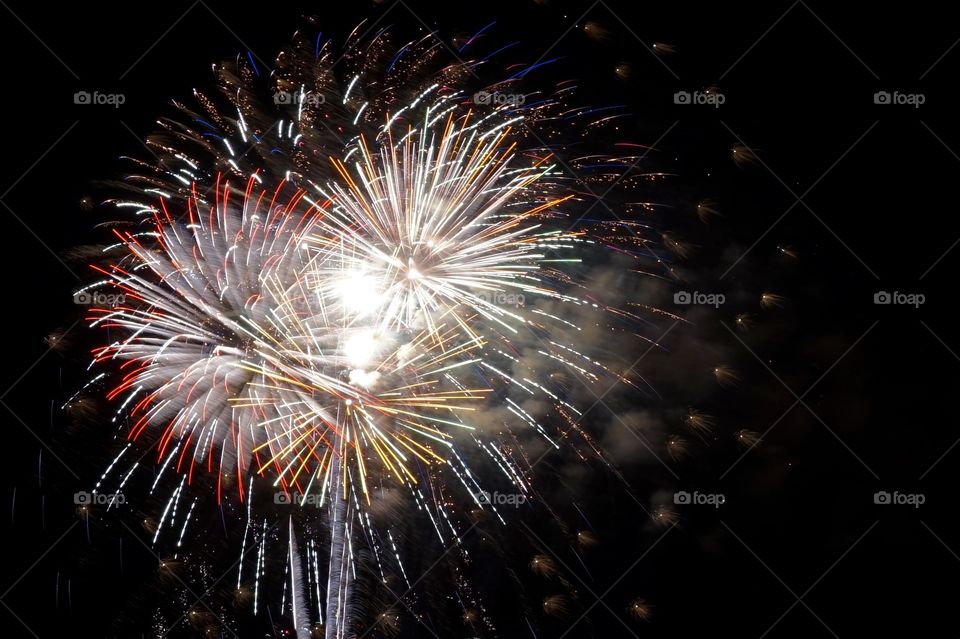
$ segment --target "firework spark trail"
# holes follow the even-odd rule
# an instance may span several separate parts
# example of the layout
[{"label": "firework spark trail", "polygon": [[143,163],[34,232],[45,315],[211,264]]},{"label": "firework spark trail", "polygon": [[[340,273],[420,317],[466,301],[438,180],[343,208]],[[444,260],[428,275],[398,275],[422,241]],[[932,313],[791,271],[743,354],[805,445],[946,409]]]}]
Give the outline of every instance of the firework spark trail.
[{"label": "firework spark trail", "polygon": [[[350,570],[351,558],[348,551],[348,542],[346,535],[349,513],[348,500],[335,493],[331,498],[328,522],[331,538],[330,542],[326,608],[325,615],[327,621],[325,638],[330,639],[343,639],[348,628],[346,621],[349,603],[349,591],[351,587]],[[334,475],[341,460],[335,456],[332,466]]]},{"label": "firework spark trail", "polygon": [[[107,254],[120,254],[105,266],[94,267],[103,280],[92,286],[113,286],[124,300],[113,306],[90,308],[90,325],[121,335],[93,352],[93,362],[119,370],[119,381],[106,393],[129,422],[128,440],[151,442],[161,467],[153,488],[168,469],[184,476],[171,494],[154,536],[179,522],[179,547],[197,501],[193,501],[182,520],[181,498],[197,472],[216,474],[217,500],[224,499],[223,476],[234,475],[240,499],[252,499],[252,473],[269,478],[284,494],[319,494],[331,535],[325,611],[319,610],[320,575],[310,576],[312,538],[307,546],[307,589],[315,577],[318,612],[327,636],[341,638],[349,633],[352,580],[356,577],[352,530],[355,518],[370,541],[379,564],[376,532],[363,509],[371,503],[371,483],[394,482],[407,490],[445,544],[447,528],[456,542],[461,532],[443,500],[422,480],[449,471],[481,509],[489,505],[476,497],[487,479],[469,466],[464,450],[481,451],[504,478],[525,496],[532,493],[527,457],[505,452],[518,433],[530,432],[557,448],[572,423],[597,458],[604,454],[570,414],[580,415],[573,396],[553,381],[558,372],[592,385],[615,379],[637,389],[635,382],[612,367],[590,325],[635,335],[644,320],[638,313],[598,303],[576,271],[585,249],[607,245],[618,227],[593,229],[581,223],[568,231],[576,198],[549,151],[524,148],[523,125],[548,116],[560,103],[551,99],[527,110],[465,103],[455,64],[439,73],[444,82],[422,82],[395,93],[410,96],[407,102],[375,100],[368,70],[354,74],[340,93],[330,71],[331,48],[324,44],[311,67],[317,73],[289,72],[290,77],[316,77],[322,89],[341,99],[310,105],[303,82],[278,81],[296,91],[295,113],[266,128],[246,89],[237,89],[236,118],[209,116],[221,133],[212,138],[171,120],[165,123],[175,141],[151,143],[164,152],[157,168],[140,163],[144,173],[131,179],[141,193],[137,198],[113,200],[120,209],[131,209],[153,227],[147,232],[114,232],[117,241]],[[299,549],[290,519],[288,567],[296,633],[308,626]],[[502,408],[504,437],[476,424],[481,412]],[[265,568],[266,520],[256,550],[254,608]],[[343,123],[345,143],[318,119],[324,113]],[[248,503],[244,534],[259,535]],[[412,48],[421,47],[426,60],[437,44],[427,38]],[[391,533],[396,563],[405,576]],[[402,79],[419,72],[419,62]]]},{"label": "firework spark trail", "polygon": [[293,519],[291,516],[288,521],[288,545],[291,603],[294,628],[298,639],[309,639],[311,635],[308,623],[306,604],[304,600],[305,592],[302,582],[303,573],[300,560]]}]

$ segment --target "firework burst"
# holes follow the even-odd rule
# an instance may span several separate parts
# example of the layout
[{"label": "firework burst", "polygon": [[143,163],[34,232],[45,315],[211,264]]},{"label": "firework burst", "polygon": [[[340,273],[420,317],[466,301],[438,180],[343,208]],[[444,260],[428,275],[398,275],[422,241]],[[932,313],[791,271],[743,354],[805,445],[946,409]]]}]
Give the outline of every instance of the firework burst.
[{"label": "firework burst", "polygon": [[[493,481],[507,483],[524,502],[538,498],[527,441],[554,450],[571,441],[582,458],[607,459],[582,422],[580,385],[597,397],[614,383],[639,392],[644,384],[621,355],[638,350],[625,343],[658,345],[644,333],[666,314],[641,304],[609,305],[589,287],[590,261],[612,250],[637,266],[629,274],[670,267],[649,249],[655,238],[682,257],[691,247],[634,221],[586,223],[578,212],[586,180],[617,183],[614,166],[628,166],[635,158],[558,158],[534,130],[547,137],[560,117],[594,132],[617,117],[565,104],[568,87],[534,101],[477,100],[468,88],[478,63],[437,64],[439,43],[431,36],[395,49],[382,32],[368,41],[352,34],[341,57],[328,41],[316,47],[299,41],[279,57],[266,102],[255,70],[240,61],[217,69],[229,106],[197,93],[202,115],[178,103],[187,118],[162,120],[166,132],[148,139],[157,161],[140,163],[127,183],[132,194],[109,202],[139,217],[139,225],[114,224],[115,242],[94,266],[100,277],[80,292],[96,296],[110,290],[109,303],[90,306],[90,323],[108,337],[93,353],[95,375],[81,393],[102,387],[128,442],[96,485],[119,478],[121,487],[141,466],[128,451],[147,444],[159,469],[151,487],[174,486],[151,534],[183,541],[198,501],[189,488],[204,474],[214,479],[217,502],[234,499],[247,514],[236,591],[258,611],[265,557],[275,540],[251,506],[254,481],[268,481],[283,498],[322,505],[330,540],[323,560],[318,541],[290,520],[284,540],[287,569],[283,601],[298,636],[308,636],[315,620],[323,623],[327,637],[348,637],[359,540],[363,539],[384,584],[392,571],[410,586],[394,533],[370,517],[387,485],[405,492],[443,544],[458,540],[463,529],[452,493],[505,520],[486,487]],[[543,611],[561,617],[570,607],[564,595],[544,599]],[[548,576],[556,568],[545,554],[530,563],[532,571]],[[696,431],[708,430],[712,422],[692,410],[687,424]],[[394,633],[400,617],[391,609],[375,623]],[[677,520],[670,509],[659,509],[653,519],[667,526]],[[568,167],[600,167],[588,177],[571,176]],[[465,603],[463,615],[480,620],[479,605]],[[596,540],[585,531],[577,539],[586,547]],[[242,583],[244,571],[254,576],[252,588]],[[672,455],[686,451],[675,438]]]}]

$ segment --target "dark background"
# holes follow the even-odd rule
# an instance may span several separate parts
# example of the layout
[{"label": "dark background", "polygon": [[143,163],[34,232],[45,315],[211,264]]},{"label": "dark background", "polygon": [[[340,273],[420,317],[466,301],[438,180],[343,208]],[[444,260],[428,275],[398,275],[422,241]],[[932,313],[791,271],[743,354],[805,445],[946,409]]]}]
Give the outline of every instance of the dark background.
[{"label": "dark background", "polygon": [[[4,323],[2,501],[11,506],[1,518],[3,636],[103,636],[127,605],[131,590],[148,577],[153,559],[126,528],[88,534],[72,503],[72,491],[88,488],[102,470],[104,457],[72,442],[59,406],[73,390],[81,357],[49,351],[43,337],[79,318],[70,295],[86,272],[58,260],[73,245],[103,240],[91,227],[101,219],[81,206],[95,181],[123,173],[120,155],[144,155],[138,137],[149,132],[164,102],[210,84],[209,62],[249,51],[269,62],[306,13],[319,14],[339,41],[362,16],[415,30],[425,23],[446,37],[474,31],[496,18],[495,39],[524,41],[519,60],[561,56],[568,74],[588,78],[597,102],[629,104],[633,141],[656,145],[693,191],[716,197],[724,214],[717,226],[734,247],[716,276],[756,241],[743,267],[768,272],[774,288],[791,299],[778,330],[739,336],[759,359],[721,326],[715,336],[740,354],[744,390],[731,393],[721,413],[764,435],[764,444],[727,472],[742,453],[728,439],[676,467],[675,487],[727,495],[723,508],[686,507],[669,535],[646,525],[643,512],[624,497],[603,496],[610,502],[593,523],[603,540],[578,588],[585,608],[603,599],[567,636],[690,636],[703,632],[739,636],[857,636],[880,631],[925,636],[957,636],[954,583],[960,571],[960,533],[954,520],[960,335],[953,313],[958,252],[948,252],[960,236],[955,186],[960,165],[955,83],[960,57],[960,28],[939,2],[885,8],[875,3],[744,3],[526,2],[429,5],[415,0],[351,6],[286,2],[242,6],[225,2],[66,5],[5,1],[0,9],[5,125],[3,140]],[[673,104],[674,91],[698,91],[715,83],[727,100],[720,108]],[[874,305],[875,291],[923,292],[928,302],[919,308]],[[124,93],[123,107],[74,105],[72,95],[79,90]],[[874,504],[874,492],[883,490],[926,495],[920,508]],[[924,106],[875,105],[872,95],[881,90],[924,94]],[[628,619],[624,606],[637,595],[651,602],[655,616],[644,625]],[[738,168],[729,157],[735,143],[755,148],[760,161]],[[656,41],[676,46],[676,54],[658,57],[646,48]],[[591,21],[609,32],[605,39],[588,38],[581,27]],[[562,636],[567,626],[546,623],[538,636]],[[798,256],[783,263],[777,247],[789,245]],[[627,63],[630,80],[617,79],[614,67]],[[652,464],[631,472],[665,474]]]}]

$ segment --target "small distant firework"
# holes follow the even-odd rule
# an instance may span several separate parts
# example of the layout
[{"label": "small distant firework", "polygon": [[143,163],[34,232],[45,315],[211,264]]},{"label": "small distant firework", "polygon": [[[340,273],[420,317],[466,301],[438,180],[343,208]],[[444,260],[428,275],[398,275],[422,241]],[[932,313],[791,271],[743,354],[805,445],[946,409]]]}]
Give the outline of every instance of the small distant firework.
[{"label": "small distant firework", "polygon": [[684,423],[692,430],[701,434],[710,432],[714,427],[716,422],[715,418],[691,407],[684,418]]},{"label": "small distant firework", "polygon": [[529,563],[530,570],[541,576],[550,576],[557,572],[556,562],[550,557],[544,554],[538,554],[533,557]]},{"label": "small distant firework", "polygon": [[652,48],[658,55],[671,55],[675,53],[677,49],[673,45],[662,42],[655,42],[652,44]]},{"label": "small distant firework", "polygon": [[653,512],[652,518],[655,524],[665,527],[670,527],[676,524],[679,519],[677,512],[671,506],[661,505],[656,508]]},{"label": "small distant firework", "polygon": [[176,583],[183,578],[179,575],[183,566],[182,561],[169,558],[160,559],[157,565],[156,572],[159,578],[163,581],[171,584]]},{"label": "small distant firework", "polygon": [[784,296],[768,292],[766,292],[761,295],[760,302],[761,307],[765,309],[778,308],[782,308],[785,304],[787,300]]},{"label": "small distant firework", "polygon": [[242,586],[235,589],[233,593],[233,605],[239,608],[246,608],[252,601],[253,594],[250,588]]},{"label": "small distant firework", "polygon": [[753,326],[754,322],[753,317],[747,313],[740,313],[735,317],[734,324],[736,329],[743,332],[748,331]]},{"label": "small distant firework", "polygon": [[713,374],[717,382],[723,387],[730,388],[738,385],[741,380],[733,368],[725,364],[723,365],[718,365],[713,368]]},{"label": "small distant firework", "polygon": [[794,259],[798,257],[797,253],[793,247],[786,245],[778,245],[777,249],[779,253],[787,257],[794,258]]},{"label": "small distant firework", "polygon": [[761,435],[754,431],[746,429],[742,429],[733,434],[737,443],[746,448],[752,448],[758,445],[761,440]]},{"label": "small distant firework", "polygon": [[628,605],[627,612],[635,619],[639,621],[648,621],[652,615],[652,606],[643,598],[637,598]]},{"label": "small distant firework", "polygon": [[146,517],[140,520],[140,526],[144,531],[148,533],[152,536],[156,532],[157,526],[156,520],[150,517]]},{"label": "small distant firework", "polygon": [[755,150],[743,144],[735,144],[730,150],[731,158],[738,167],[745,167],[755,164],[758,160]]},{"label": "small distant firework", "polygon": [[193,629],[201,635],[214,636],[218,635],[217,628],[216,617],[209,611],[202,609],[194,609],[187,612],[187,620]]},{"label": "small distant firework", "polygon": [[65,406],[64,411],[76,422],[89,421],[98,415],[102,407],[95,397],[90,396],[83,394],[77,394],[68,405]]},{"label": "small distant firework", "polygon": [[717,207],[717,201],[710,199],[704,199],[697,203],[696,208],[696,212],[700,220],[705,223],[709,223],[713,217],[721,215]]},{"label": "small distant firework", "polygon": [[60,351],[68,348],[70,344],[69,335],[69,331],[61,329],[56,329],[48,334],[44,339],[44,342],[49,349]]},{"label": "small distant firework", "polygon": [[401,626],[399,613],[395,610],[389,609],[377,615],[377,621],[376,625],[379,631],[388,636],[395,636],[400,632]]},{"label": "small distant firework", "polygon": [[579,531],[576,535],[577,544],[582,548],[586,549],[597,545],[598,541],[597,537],[590,531]]},{"label": "small distant firework", "polygon": [[542,608],[545,614],[562,619],[568,616],[570,612],[570,603],[568,598],[563,595],[553,595],[545,598],[542,602]]},{"label": "small distant firework", "polygon": [[610,35],[608,29],[607,29],[599,23],[595,21],[588,21],[582,27],[584,34],[591,39],[600,41],[608,39]]},{"label": "small distant firework", "polygon": [[677,255],[682,258],[688,258],[693,252],[694,247],[690,244],[679,239],[673,233],[664,233],[662,236],[662,241],[664,246]]},{"label": "small distant firework", "polygon": [[689,449],[689,443],[685,438],[678,436],[670,436],[667,441],[666,446],[668,454],[673,460],[679,460],[687,456]]}]

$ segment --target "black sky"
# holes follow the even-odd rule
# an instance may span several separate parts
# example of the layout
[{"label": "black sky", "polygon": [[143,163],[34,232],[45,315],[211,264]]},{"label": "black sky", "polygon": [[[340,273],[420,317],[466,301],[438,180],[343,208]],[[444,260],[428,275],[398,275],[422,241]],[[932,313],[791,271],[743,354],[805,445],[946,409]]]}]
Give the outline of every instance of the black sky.
[{"label": "black sky", "polygon": [[[415,0],[369,4],[278,2],[249,6],[210,1],[148,5],[56,4],[3,0],[0,38],[4,54],[4,169],[0,185],[7,251],[3,251],[6,349],[0,389],[4,427],[0,531],[5,547],[0,595],[5,636],[106,636],[126,606],[149,610],[149,602],[129,600],[150,573],[152,560],[130,531],[119,526],[94,529],[90,542],[71,498],[98,476],[109,450],[98,456],[75,438],[103,437],[69,425],[58,409],[82,375],[82,356],[49,352],[43,337],[79,319],[70,294],[87,274],[64,256],[71,247],[104,239],[92,227],[101,219],[81,206],[96,182],[123,174],[120,156],[144,153],[138,137],[147,134],[167,101],[211,84],[210,62],[241,54],[269,61],[307,14],[317,14],[338,40],[363,16],[413,31],[426,25],[448,38],[498,21],[491,38],[522,41],[523,60],[561,56],[565,75],[586,78],[597,102],[629,105],[632,138],[663,150],[662,163],[680,176],[669,195],[678,207],[715,196],[723,213],[716,229],[731,249],[704,259],[697,281],[746,288],[761,280],[791,300],[779,318],[760,330],[735,336],[718,323],[701,330],[737,358],[742,388],[712,400],[723,423],[715,442],[668,472],[655,463],[639,463],[626,474],[648,488],[724,493],[724,507],[683,507],[680,525],[667,535],[641,521],[644,513],[611,486],[592,522],[602,540],[578,589],[586,606],[611,589],[568,637],[620,637],[637,636],[844,637],[879,632],[952,637],[960,632],[950,585],[960,573],[960,538],[953,495],[960,453],[954,393],[960,392],[960,334],[953,312],[960,232],[954,187],[960,167],[955,81],[960,63],[960,30],[944,5],[930,2],[885,8],[875,3],[777,2],[772,3],[498,2],[435,6]],[[676,91],[698,91],[715,84],[727,100],[717,108],[674,104]],[[123,92],[127,102],[118,108],[73,104],[75,91]],[[873,304],[877,291],[924,293],[927,302],[919,308]],[[728,435],[740,427],[766,433],[762,447],[744,457]],[[926,495],[920,508],[873,503],[877,490]],[[651,622],[628,621],[623,607],[635,595],[655,606]],[[923,106],[874,104],[878,92],[924,95]],[[756,149],[761,161],[739,168],[729,158],[736,143]],[[606,39],[590,39],[581,28],[590,21],[608,31]],[[676,53],[659,57],[647,49],[654,41],[675,46]],[[565,624],[546,625],[540,637],[561,637]],[[629,64],[630,80],[617,79],[614,69]],[[797,259],[784,259],[777,246],[792,246]],[[720,278],[748,248],[747,259]],[[185,625],[172,636],[191,636]]]}]

